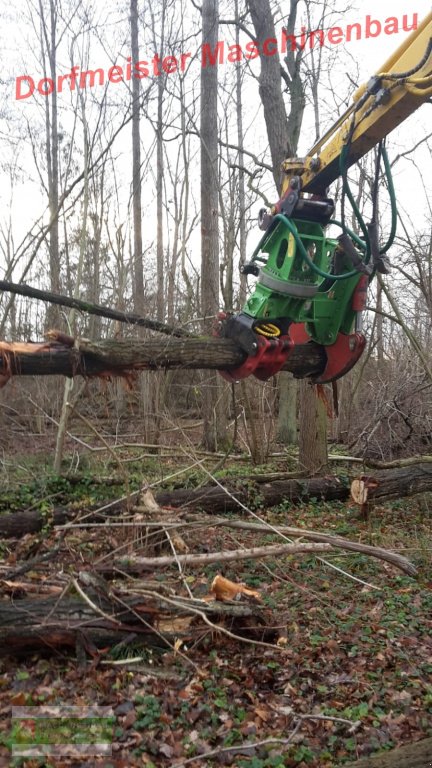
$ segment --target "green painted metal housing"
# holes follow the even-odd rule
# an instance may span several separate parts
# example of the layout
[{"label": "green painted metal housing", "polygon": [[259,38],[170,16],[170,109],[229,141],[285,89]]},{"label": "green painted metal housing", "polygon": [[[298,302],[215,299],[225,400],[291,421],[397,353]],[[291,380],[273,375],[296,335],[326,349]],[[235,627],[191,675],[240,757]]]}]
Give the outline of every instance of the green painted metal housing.
[{"label": "green painted metal housing", "polygon": [[336,240],[326,237],[323,227],[317,222],[289,219],[282,215],[278,215],[257,246],[251,260],[261,266],[256,287],[243,308],[244,313],[254,318],[270,321],[279,318],[289,318],[292,322],[306,323],[306,330],[315,342],[325,345],[334,344],[339,332],[350,333],[353,327],[356,313],[351,308],[353,293],[361,277],[360,273],[352,270],[352,266],[344,255],[339,252],[336,260],[335,254],[338,244]]}]

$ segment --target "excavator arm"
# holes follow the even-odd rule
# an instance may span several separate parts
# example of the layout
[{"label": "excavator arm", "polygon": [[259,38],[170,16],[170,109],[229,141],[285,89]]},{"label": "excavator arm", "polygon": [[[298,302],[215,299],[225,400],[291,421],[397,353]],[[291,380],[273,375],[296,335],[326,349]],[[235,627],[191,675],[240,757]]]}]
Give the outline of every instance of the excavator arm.
[{"label": "excavator arm", "polygon": [[[327,354],[327,366],[317,382],[324,383],[341,377],[357,362],[365,346],[365,339],[361,331],[361,316],[365,305],[368,284],[377,271],[387,273],[387,252],[394,238],[396,226],[396,204],[389,163],[383,142],[386,136],[432,95],[432,14],[431,12],[370,80],[357,91],[348,110],[312,148],[304,158],[289,158],[283,164],[284,181],[281,198],[270,211],[261,210],[258,223],[264,234],[242,272],[258,277],[255,289],[238,315],[221,314],[219,334],[236,340],[248,355],[244,364],[234,371],[220,371],[227,380],[235,381],[252,374],[264,380],[280,370],[296,344],[313,341],[324,346]],[[373,195],[372,222],[365,223],[349,186],[347,170],[377,144],[378,156]],[[376,209],[379,167],[383,159],[392,208],[391,235],[383,246],[379,245]],[[334,203],[327,195],[328,185],[342,177],[342,221],[334,220]],[[346,199],[350,202],[358,222],[360,235],[355,234],[346,226],[344,212]],[[337,239],[329,238],[325,232],[331,223],[341,231]]]},{"label": "excavator arm", "polygon": [[[304,192],[324,194],[327,187],[340,176],[340,161],[353,121],[355,125],[350,142],[349,165],[353,164],[367,153],[432,96],[432,11],[382,66],[379,72],[375,75],[355,93],[350,107],[322,138],[313,146],[301,164],[302,188]],[[284,191],[289,188],[293,160],[287,160],[283,167],[286,177]],[[298,161],[294,161],[294,168],[298,167]]]}]

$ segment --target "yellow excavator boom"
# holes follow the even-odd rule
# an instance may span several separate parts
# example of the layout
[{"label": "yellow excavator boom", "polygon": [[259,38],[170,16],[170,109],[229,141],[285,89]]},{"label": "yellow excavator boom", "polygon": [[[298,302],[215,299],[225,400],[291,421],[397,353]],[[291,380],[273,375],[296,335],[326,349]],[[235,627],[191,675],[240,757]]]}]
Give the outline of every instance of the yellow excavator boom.
[{"label": "yellow excavator boom", "polygon": [[432,96],[432,11],[425,18],[383,65],[378,73],[355,92],[352,105],[320,140],[313,146],[304,159],[295,158],[286,160],[283,165],[284,176],[283,195],[288,190],[292,176],[300,176],[302,191],[324,196],[326,189],[340,174],[339,162],[342,150],[350,134],[349,166],[353,164],[370,150]]}]

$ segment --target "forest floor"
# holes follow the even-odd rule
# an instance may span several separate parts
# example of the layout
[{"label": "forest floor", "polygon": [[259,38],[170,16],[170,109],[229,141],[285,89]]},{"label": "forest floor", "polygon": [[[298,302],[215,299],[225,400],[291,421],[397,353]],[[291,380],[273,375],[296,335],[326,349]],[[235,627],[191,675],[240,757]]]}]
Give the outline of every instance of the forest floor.
[{"label": "forest floor", "polygon": [[[238,768],[327,768],[344,765],[360,757],[432,736],[432,497],[420,496],[374,508],[368,521],[359,519],[358,509],[342,503],[285,504],[270,510],[259,510],[260,516],[274,524],[287,524],[331,533],[402,552],[418,566],[419,576],[413,580],[380,561],[344,551],[326,558],[327,564],[311,556],[242,561],[187,569],[187,585],[196,598],[205,595],[216,573],[259,590],[268,621],[280,643],[266,646],[233,640],[222,633],[202,626],[189,644],[174,648],[140,646],[106,648],[86,662],[65,651],[0,658],[0,765],[51,766],[186,766],[195,767],[229,765]],[[114,716],[111,758],[37,760],[12,758],[11,707],[43,705],[111,706]],[[52,477],[41,453],[32,459],[18,454],[3,470],[0,497],[0,512],[74,504],[78,510],[123,495],[125,487],[94,484],[92,478],[107,469],[90,463],[79,483]],[[127,541],[128,532],[114,527],[104,535],[90,529],[74,529],[66,538],[56,559],[26,574],[26,580],[41,584],[46,573],[75,573],[107,557],[117,547],[132,546],[138,551],[142,543]],[[187,541],[191,551],[233,549],[273,542],[273,538],[214,527],[189,533]],[[49,530],[0,543],[0,565],[12,566],[54,547],[56,533]],[[178,470],[180,463],[154,458],[127,464],[131,490],[138,487],[144,474],[148,482]],[[145,576],[177,586],[180,595],[184,588],[174,567]],[[178,484],[191,486],[203,479],[197,469],[186,478],[180,476]],[[280,459],[275,462],[259,471],[281,469]],[[239,462],[231,463],[231,473],[240,472]]]}]

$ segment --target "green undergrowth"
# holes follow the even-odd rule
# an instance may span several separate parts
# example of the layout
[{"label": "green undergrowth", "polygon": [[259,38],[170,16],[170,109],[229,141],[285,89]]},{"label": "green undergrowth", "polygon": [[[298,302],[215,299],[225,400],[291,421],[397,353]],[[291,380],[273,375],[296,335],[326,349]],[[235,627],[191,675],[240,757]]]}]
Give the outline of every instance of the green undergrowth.
[{"label": "green undergrowth", "polygon": [[[160,490],[192,489],[210,482],[209,473],[219,463],[216,459],[207,462],[208,472],[194,468],[189,469],[190,461],[158,457],[135,460],[133,451],[121,455],[123,463],[121,467],[111,459],[102,461],[90,456],[81,457],[77,469],[71,469],[72,459],[64,461],[64,472],[59,476],[52,472],[52,457],[44,455],[32,456],[16,456],[14,462],[0,472],[0,513],[22,510],[31,508],[48,511],[61,504],[85,503],[89,506],[118,498],[139,489],[144,484],[154,484],[155,491]],[[234,484],[237,479],[243,488],[253,481],[254,475],[281,471],[280,463],[274,462],[265,466],[248,468],[244,462],[234,462],[230,465],[228,460],[227,465],[214,473],[220,483],[226,481]],[[116,484],[107,484],[103,482],[105,478],[118,478]]]}]

